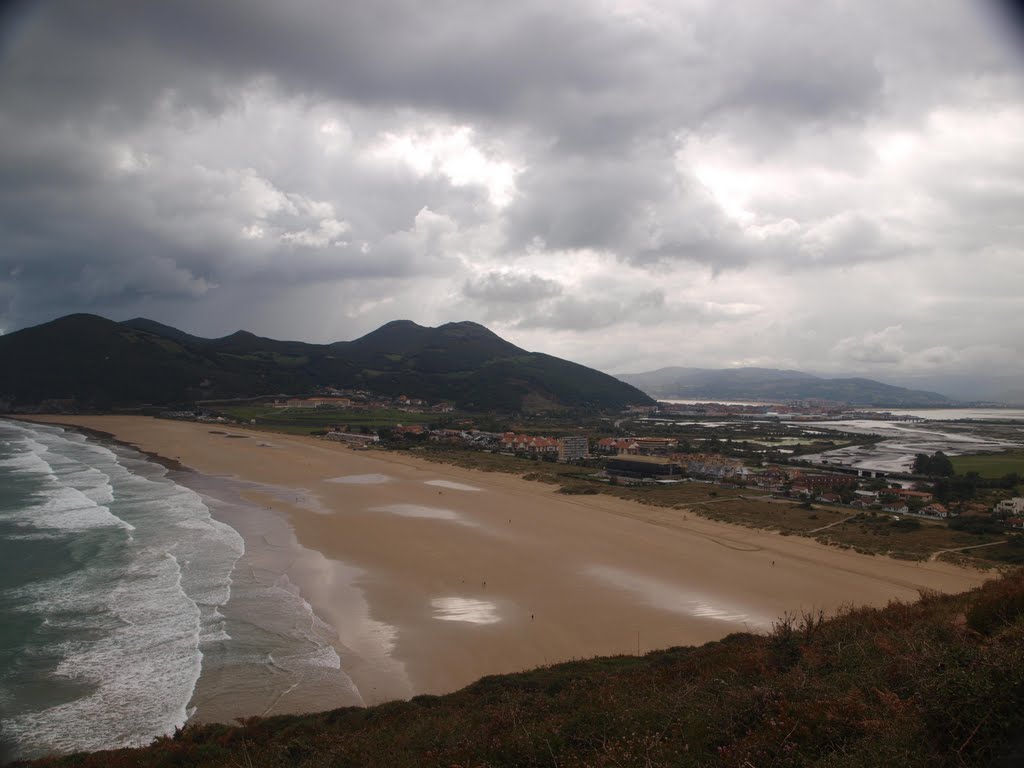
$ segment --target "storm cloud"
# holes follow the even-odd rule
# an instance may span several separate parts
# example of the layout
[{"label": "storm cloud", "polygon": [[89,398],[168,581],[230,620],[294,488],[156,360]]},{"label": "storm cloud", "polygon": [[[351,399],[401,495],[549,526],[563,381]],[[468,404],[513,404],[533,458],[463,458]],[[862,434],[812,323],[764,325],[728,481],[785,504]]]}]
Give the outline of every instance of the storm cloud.
[{"label": "storm cloud", "polygon": [[747,364],[874,376],[892,382],[990,371],[993,378],[1024,374],[1024,343],[1018,330],[1024,303],[1024,62],[1019,31],[996,3],[818,2],[709,3],[702,0],[541,3],[260,1],[182,2],[43,0],[12,5],[0,17],[0,328],[6,332],[78,310],[120,319],[142,314],[200,335],[221,335],[243,327],[263,335],[325,341],[353,338],[399,316],[429,324],[476,319],[518,344],[612,371],[641,370],[672,364],[711,367]]}]

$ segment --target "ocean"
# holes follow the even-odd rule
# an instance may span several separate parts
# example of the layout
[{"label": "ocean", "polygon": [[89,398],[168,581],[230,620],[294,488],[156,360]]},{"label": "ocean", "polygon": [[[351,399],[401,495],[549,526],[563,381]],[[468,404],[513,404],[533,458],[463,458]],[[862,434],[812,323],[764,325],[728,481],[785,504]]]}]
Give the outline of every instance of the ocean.
[{"label": "ocean", "polygon": [[187,473],[174,472],[129,447],[98,442],[58,427],[0,420],[0,745],[0,756],[18,758],[146,744],[183,726],[190,717],[209,720],[360,703],[358,692],[341,670],[335,631],[319,619],[288,578],[285,565],[295,541],[269,541],[249,547],[236,529],[216,518],[247,512],[228,484],[204,480],[208,488],[201,494],[182,483]]}]

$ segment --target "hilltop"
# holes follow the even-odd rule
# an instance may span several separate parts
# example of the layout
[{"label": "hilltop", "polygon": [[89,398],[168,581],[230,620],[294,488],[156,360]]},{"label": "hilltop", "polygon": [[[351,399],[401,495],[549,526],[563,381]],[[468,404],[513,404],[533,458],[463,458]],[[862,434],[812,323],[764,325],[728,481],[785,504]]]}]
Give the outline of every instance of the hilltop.
[{"label": "hilltop", "polygon": [[358,339],[323,345],[263,338],[242,330],[221,338],[201,338],[142,317],[119,323],[95,315],[75,314],[0,337],[0,398],[21,407],[49,400],[73,400],[78,408],[104,410],[115,406],[184,404],[200,400],[256,397],[281,393],[302,394],[327,386],[370,390],[378,394],[448,401],[467,409],[511,411],[575,408],[610,409],[652,402],[648,396],[611,376],[572,362],[517,347],[480,325],[469,322],[449,323],[433,329],[405,320],[393,321]]},{"label": "hilltop", "polygon": [[1017,766],[1024,755],[1024,574],[1018,572],[960,596],[925,595],[917,604],[894,603],[884,609],[850,609],[827,621],[815,614],[781,618],[769,635],[738,634],[701,646],[559,664],[519,674],[487,677],[456,693],[311,715],[248,719],[244,726],[194,725],[149,747],[38,761],[32,765],[118,768],[122,766],[305,766],[560,766],[929,766]]},{"label": "hilltop", "polygon": [[666,367],[654,371],[618,375],[618,379],[633,385],[655,398],[668,399],[749,400],[764,402],[784,402],[796,400],[824,400],[860,406],[883,407],[941,406],[953,404],[950,399],[938,393],[895,386],[864,378],[824,378],[800,371],[759,368],[707,369],[680,367]]}]

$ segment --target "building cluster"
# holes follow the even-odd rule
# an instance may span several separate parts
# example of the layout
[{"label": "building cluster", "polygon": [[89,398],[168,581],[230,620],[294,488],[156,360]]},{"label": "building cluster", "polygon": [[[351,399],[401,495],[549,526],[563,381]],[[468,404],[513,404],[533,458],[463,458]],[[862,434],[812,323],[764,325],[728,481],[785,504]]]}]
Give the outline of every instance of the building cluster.
[{"label": "building cluster", "polygon": [[542,436],[536,436],[507,432],[502,435],[501,444],[502,450],[514,453],[538,454],[542,455],[547,453],[556,454],[558,450],[558,442],[554,438]]},{"label": "building cluster", "polygon": [[[393,436],[399,438],[425,439],[430,442],[455,445],[497,452],[521,454],[565,462],[587,459],[591,456],[588,438],[584,435],[574,435],[559,437],[538,436],[508,432],[501,433],[478,430],[467,425],[465,429],[445,428],[430,429],[421,424],[404,425],[397,424],[388,429]],[[327,435],[330,439],[345,440],[334,434],[346,434],[344,427],[339,426]]]},{"label": "building cluster", "polygon": [[596,443],[596,453],[610,455],[635,455],[652,456],[656,455],[667,456],[673,453],[678,445],[678,440],[674,438],[644,437],[635,437],[615,438],[610,437],[599,439]]},{"label": "building cluster", "polygon": [[557,438],[517,434],[513,432],[506,432],[501,435],[500,446],[504,452],[556,456],[559,461],[566,462],[590,458],[588,437],[581,435],[561,437]]},{"label": "building cluster", "polygon": [[[980,504],[960,503],[955,511],[938,502],[929,491],[907,488],[883,479],[883,473],[860,473],[839,466],[826,469],[787,466],[747,467],[741,459],[710,452],[703,453],[681,452],[676,437],[602,437],[592,441],[585,435],[549,436],[478,430],[468,421],[450,421],[446,427],[431,429],[422,424],[397,424],[390,428],[392,436],[565,462],[581,461],[597,456],[605,458],[604,476],[622,483],[702,481],[744,486],[793,499],[839,505],[861,510],[876,510],[895,515],[912,515],[941,520],[960,514],[986,515],[990,513],[1009,527],[1024,529],[1024,497],[1001,500],[992,509]],[[433,403],[404,396],[384,397],[360,390],[338,390],[329,388],[310,397],[278,399],[273,407],[287,409],[390,409],[417,413],[448,412],[454,410],[448,403]],[[820,409],[815,417],[840,415],[846,412],[832,404],[793,403],[786,406],[659,403],[658,412],[664,414],[704,416],[760,415],[769,412],[805,416],[809,410]],[[349,432],[348,427],[340,426],[327,433],[324,438],[364,449],[380,442],[378,434]],[[220,418],[198,411],[163,412],[164,417],[224,421]]]},{"label": "building cluster", "polygon": [[837,504],[847,503],[856,508],[882,508],[890,505],[895,512],[916,512],[935,517],[944,517],[949,514],[941,505],[925,504],[932,501],[929,493],[894,488],[890,495],[859,489],[860,482],[856,476],[843,473],[787,467],[769,467],[763,470],[752,470],[740,459],[713,453],[681,453],[676,438],[662,437],[603,437],[591,442],[583,435],[560,437],[520,434],[514,432],[492,433],[475,430],[435,429],[430,431],[419,425],[408,426],[396,425],[391,433],[403,436],[425,435],[431,442],[443,442],[482,449],[566,461],[574,461],[595,456],[606,457],[605,474],[625,483],[667,481],[677,482],[687,479],[744,485],[797,499]]},{"label": "building cluster", "polygon": [[454,411],[454,407],[448,402],[431,403],[419,398],[411,398],[405,395],[394,397],[378,395],[365,390],[342,390],[326,387],[323,392],[309,397],[277,399],[272,404],[273,408],[284,409],[354,409],[361,410],[388,409],[416,413],[449,413]]},{"label": "building cluster", "polygon": [[225,424],[232,421],[224,416],[201,410],[169,410],[159,412],[159,418],[194,421],[202,423]]},{"label": "building cluster", "polygon": [[752,474],[742,461],[717,454],[687,454],[682,456],[688,476],[720,481],[735,481],[740,478],[744,480]]}]

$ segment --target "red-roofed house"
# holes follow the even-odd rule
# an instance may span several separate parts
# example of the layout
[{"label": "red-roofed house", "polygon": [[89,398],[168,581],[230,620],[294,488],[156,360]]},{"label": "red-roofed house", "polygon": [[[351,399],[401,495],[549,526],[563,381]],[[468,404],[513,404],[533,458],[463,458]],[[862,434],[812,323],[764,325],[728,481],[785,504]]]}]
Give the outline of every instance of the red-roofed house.
[{"label": "red-roofed house", "polygon": [[503,433],[501,444],[503,449],[519,453],[527,453],[542,454],[551,453],[558,454],[558,442],[555,438],[515,434],[511,432]]},{"label": "red-roofed house", "polygon": [[945,518],[949,517],[949,513],[946,507],[939,503],[932,503],[922,508],[919,513],[924,516],[939,518]]}]

